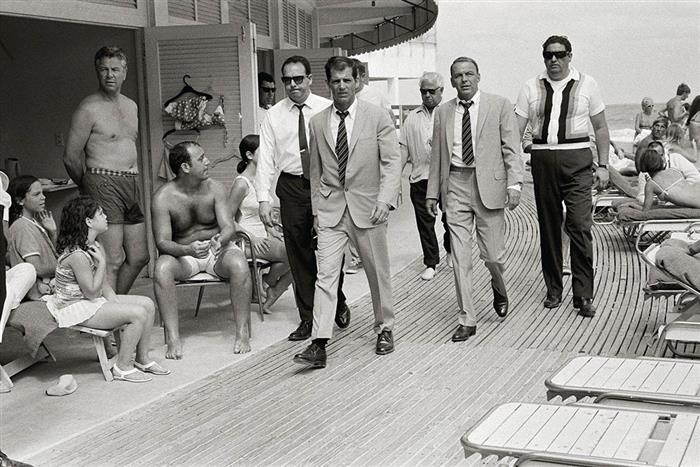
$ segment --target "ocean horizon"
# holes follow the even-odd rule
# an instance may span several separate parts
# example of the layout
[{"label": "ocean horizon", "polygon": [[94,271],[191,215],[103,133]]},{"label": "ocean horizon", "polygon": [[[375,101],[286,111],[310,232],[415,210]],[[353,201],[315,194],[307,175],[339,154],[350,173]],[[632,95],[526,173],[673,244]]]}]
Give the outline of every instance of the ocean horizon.
[{"label": "ocean horizon", "polygon": [[605,112],[611,139],[617,143],[632,144],[634,137],[634,119],[637,113],[641,111],[641,107],[639,103],[636,104],[614,104],[606,105]]}]

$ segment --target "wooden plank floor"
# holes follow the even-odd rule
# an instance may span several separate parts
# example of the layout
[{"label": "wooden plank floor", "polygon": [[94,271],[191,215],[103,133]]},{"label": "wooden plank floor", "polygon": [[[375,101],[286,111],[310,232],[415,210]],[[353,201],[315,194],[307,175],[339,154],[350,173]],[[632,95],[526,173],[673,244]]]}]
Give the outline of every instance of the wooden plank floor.
[{"label": "wooden plank floor", "polygon": [[349,329],[339,333],[329,346],[328,368],[322,370],[306,371],[290,359],[306,344],[283,341],[254,356],[152,403],[68,440],[27,460],[36,465],[452,465],[464,458],[459,437],[494,405],[508,401],[544,401],[544,379],[570,357],[581,352],[602,355],[650,355],[653,334],[674,304],[668,299],[645,301],[641,289],[647,272],[616,226],[596,226],[594,230],[597,316],[593,319],[579,318],[571,307],[570,279],[565,280],[565,300],[560,308],[546,311],[541,304],[545,294],[540,272],[537,224],[531,185],[526,184],[521,208],[507,214],[508,259],[506,276],[512,311],[503,321],[492,310],[488,273],[480,260],[475,263],[475,300],[478,318],[477,335],[465,343],[452,344],[449,339],[456,324],[456,305],[452,274],[442,268],[432,282],[420,281],[421,258],[393,277],[397,316],[395,353],[380,358],[374,354],[370,297],[366,296],[353,304],[353,322]]}]

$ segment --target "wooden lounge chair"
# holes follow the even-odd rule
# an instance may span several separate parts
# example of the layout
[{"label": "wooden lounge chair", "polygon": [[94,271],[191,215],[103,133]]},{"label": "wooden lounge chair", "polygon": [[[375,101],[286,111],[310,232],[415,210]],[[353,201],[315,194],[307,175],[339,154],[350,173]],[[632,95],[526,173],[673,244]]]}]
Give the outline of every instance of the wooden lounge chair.
[{"label": "wooden lounge chair", "polygon": [[[656,293],[663,295],[671,293],[679,295],[673,313],[669,317],[667,324],[660,329],[659,336],[659,344],[656,352],[657,356],[662,356],[666,347],[675,355],[685,357],[695,357],[699,355],[678,350],[676,342],[691,342],[700,343],[700,291],[679,278],[675,283],[680,287],[673,291],[660,290]],[[668,228],[669,224],[662,222],[645,222],[640,227],[640,231],[636,244],[636,248],[643,261],[651,267],[663,272],[668,276],[673,277],[656,264],[656,256],[661,246],[658,242],[644,248],[640,239],[645,232]],[[672,228],[671,238],[681,239],[690,243],[700,239],[700,222],[693,222],[675,223]]]},{"label": "wooden lounge chair", "polygon": [[460,439],[467,458],[476,452],[482,455],[511,456],[520,458],[519,463],[538,461],[556,465],[611,466],[697,466],[700,458],[700,415],[669,411],[620,408],[589,404],[558,405],[546,403],[506,403],[493,409]]},{"label": "wooden lounge chair", "polygon": [[650,404],[671,405],[684,405],[683,411],[694,411],[700,414],[700,361],[657,358],[631,358],[588,356],[579,356],[570,360],[545,381],[548,400],[559,395],[564,399],[572,396],[578,399],[585,397],[596,397],[596,403],[611,403],[617,405],[631,405],[650,408]]}]

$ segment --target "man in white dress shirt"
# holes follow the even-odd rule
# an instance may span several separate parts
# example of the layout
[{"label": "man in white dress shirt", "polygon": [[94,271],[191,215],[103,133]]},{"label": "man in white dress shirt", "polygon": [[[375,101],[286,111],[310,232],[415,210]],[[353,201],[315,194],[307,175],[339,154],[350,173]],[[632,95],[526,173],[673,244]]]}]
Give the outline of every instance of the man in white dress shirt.
[{"label": "man in white dress shirt", "polygon": [[[270,189],[276,170],[281,171],[275,192],[280,200],[280,214],[287,254],[294,283],[295,298],[301,321],[299,327],[289,335],[289,340],[295,341],[309,339],[312,329],[314,290],[317,273],[314,231],[309,176],[308,124],[311,117],[332,104],[330,100],[311,93],[310,87],[312,82],[311,68],[307,58],[300,56],[292,56],[285,60],[282,66],[282,79],[287,97],[270,108],[261,128],[258,166],[255,182],[261,220],[268,226],[272,226]],[[351,317],[342,292],[342,277],[339,286],[339,296],[335,321],[340,328],[347,328]]]}]

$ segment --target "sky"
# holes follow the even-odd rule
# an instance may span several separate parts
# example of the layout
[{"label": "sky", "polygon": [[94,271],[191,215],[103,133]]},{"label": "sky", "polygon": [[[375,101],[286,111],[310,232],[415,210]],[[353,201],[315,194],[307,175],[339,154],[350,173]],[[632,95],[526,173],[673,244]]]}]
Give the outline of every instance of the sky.
[{"label": "sky", "polygon": [[[481,77],[480,88],[485,91],[500,94],[514,101],[523,82],[544,70],[541,45],[549,35],[566,35],[572,43],[573,55],[572,66],[594,77],[598,83],[606,104],[639,103],[644,96],[650,96],[657,102],[665,102],[675,95],[678,84],[685,81],[691,88],[690,100],[700,93],[700,0],[674,1],[614,0],[608,1],[452,0],[438,0],[437,39],[437,70],[448,77],[451,60],[459,56],[470,56],[479,63]],[[451,88],[445,95],[451,97],[455,94]]]}]

